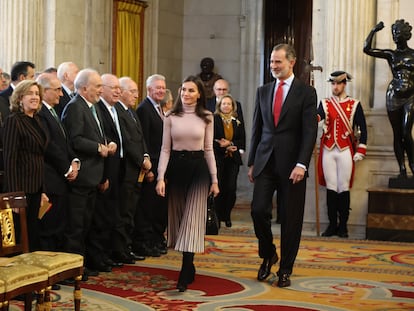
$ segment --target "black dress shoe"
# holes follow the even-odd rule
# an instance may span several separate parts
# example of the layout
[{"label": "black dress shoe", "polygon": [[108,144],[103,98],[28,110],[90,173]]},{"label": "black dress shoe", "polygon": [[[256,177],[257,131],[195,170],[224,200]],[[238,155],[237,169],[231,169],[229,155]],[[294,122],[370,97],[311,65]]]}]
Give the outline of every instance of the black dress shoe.
[{"label": "black dress shoe", "polygon": [[327,229],[320,235],[323,237],[329,237],[333,236],[337,234],[337,228],[333,226],[331,226],[329,225]]},{"label": "black dress shoe", "polygon": [[291,285],[290,276],[289,274],[285,273],[281,274],[280,273],[279,278],[277,284],[277,286],[282,288],[285,287],[289,287]]},{"label": "black dress shoe", "polygon": [[337,236],[338,234],[338,237],[344,238],[348,238],[349,236],[348,237],[348,232],[345,231],[343,232],[338,231]]},{"label": "black dress shoe", "polygon": [[88,281],[90,275],[91,276],[97,276],[99,275],[99,271],[86,267],[84,267],[84,269],[82,277],[82,281]]},{"label": "black dress shoe", "polygon": [[232,222],[229,220],[225,221],[226,228],[227,227],[232,227]]},{"label": "black dress shoe", "polygon": [[29,296],[32,302],[33,301],[36,299],[36,294],[33,292],[29,292],[31,293],[22,294],[17,296],[12,299],[14,300],[21,301],[25,301],[26,299],[26,295],[30,295]]},{"label": "black dress shoe", "polygon": [[177,290],[178,288],[179,292],[185,292],[187,289],[187,285],[182,283],[178,283],[177,286]]},{"label": "black dress shoe", "polygon": [[161,255],[164,255],[168,253],[168,250],[166,244],[163,242],[161,242],[156,245],[156,249],[159,251]]},{"label": "black dress shoe", "polygon": [[[84,270],[84,274],[83,272],[81,280],[85,282],[88,281],[89,277],[89,276]],[[73,279],[71,280],[69,280],[69,282],[73,281],[72,285],[73,284],[75,283],[75,280]]]},{"label": "black dress shoe", "polygon": [[123,263],[119,261],[115,261],[110,258],[107,258],[103,260],[104,263],[109,266],[116,268],[122,268],[124,264]]},{"label": "black dress shoe", "polygon": [[262,263],[259,269],[257,278],[259,281],[263,281],[264,280],[269,276],[271,271],[271,267],[276,263],[277,263],[278,259],[279,259],[277,254],[276,251],[272,258],[264,258]]},{"label": "black dress shoe", "polygon": [[125,264],[135,264],[135,259],[130,256],[129,254],[125,253],[115,253],[113,257],[115,261],[117,261],[121,262]]},{"label": "black dress shoe", "polygon": [[[97,262],[96,262],[88,266],[88,268],[93,269],[91,270],[96,270],[100,272],[110,272],[112,271],[112,267],[108,265],[101,261]],[[88,275],[91,276],[91,274]]]},{"label": "black dress shoe", "polygon": [[160,257],[161,255],[161,254],[158,249],[153,246],[150,246],[145,244],[141,244],[141,245],[134,247],[134,253],[140,256],[149,257]]},{"label": "black dress shoe", "polygon": [[133,252],[134,251],[129,251],[128,254],[130,257],[137,261],[141,261],[146,259],[144,258],[146,257],[138,255]]},{"label": "black dress shoe", "polygon": [[[70,279],[66,279],[60,282],[59,283],[63,285],[69,286],[73,286],[75,282],[75,279],[73,278],[68,278]],[[82,276],[82,281],[84,281],[83,278]]]}]

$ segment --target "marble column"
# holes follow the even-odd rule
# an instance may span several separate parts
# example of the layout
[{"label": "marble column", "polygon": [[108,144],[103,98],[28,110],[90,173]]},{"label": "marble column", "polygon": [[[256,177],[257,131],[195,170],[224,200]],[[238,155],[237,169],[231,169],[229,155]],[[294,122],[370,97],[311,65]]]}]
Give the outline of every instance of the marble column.
[{"label": "marble column", "polygon": [[368,0],[364,1],[352,0],[345,1],[337,0],[328,1],[320,0],[314,0],[313,17],[313,46],[315,58],[314,63],[323,67],[324,73],[315,72],[315,86],[320,97],[329,96],[331,91],[330,87],[326,80],[331,72],[337,70],[344,70],[350,73],[354,78],[352,83],[348,83],[347,90],[348,94],[361,100],[364,107],[369,107],[373,101],[372,96],[372,91],[374,79],[373,64],[373,59],[363,53],[363,43],[365,38],[369,31],[375,23],[376,17],[376,0]]},{"label": "marble column", "polygon": [[44,0],[2,0],[0,3],[0,19],[2,22],[0,34],[0,42],[6,42],[2,46],[2,56],[0,60],[0,65],[5,71],[9,72],[13,63],[24,60],[34,62],[37,68],[43,68],[44,64],[42,55],[44,51],[43,46],[44,34],[43,30],[44,10]]}]

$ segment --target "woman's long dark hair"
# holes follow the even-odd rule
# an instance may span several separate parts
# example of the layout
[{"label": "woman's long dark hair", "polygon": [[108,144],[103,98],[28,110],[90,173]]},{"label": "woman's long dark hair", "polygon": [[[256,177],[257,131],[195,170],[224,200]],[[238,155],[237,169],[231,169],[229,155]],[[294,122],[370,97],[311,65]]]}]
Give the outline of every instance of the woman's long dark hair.
[{"label": "woman's long dark hair", "polygon": [[[197,87],[200,94],[200,98],[197,101],[195,112],[197,116],[204,120],[207,124],[211,122],[211,118],[207,117],[212,115],[206,108],[206,99],[204,85],[202,81],[198,76],[190,75],[182,81],[182,83],[191,82],[195,83]],[[172,114],[181,116],[183,113],[183,104],[181,100],[181,86],[179,90],[179,95],[176,100],[174,105],[170,112]]]}]

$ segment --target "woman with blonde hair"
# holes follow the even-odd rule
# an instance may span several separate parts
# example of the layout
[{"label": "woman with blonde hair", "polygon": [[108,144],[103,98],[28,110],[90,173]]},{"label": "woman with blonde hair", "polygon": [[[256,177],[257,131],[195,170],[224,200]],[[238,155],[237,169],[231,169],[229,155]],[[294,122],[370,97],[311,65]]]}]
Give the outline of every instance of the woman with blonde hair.
[{"label": "woman with blonde hair", "polygon": [[219,220],[225,222],[226,227],[232,227],[231,216],[231,212],[235,204],[236,200],[237,180],[242,160],[241,156],[246,145],[245,129],[244,124],[237,117],[237,107],[236,102],[230,94],[221,97],[216,106],[216,110],[214,116],[214,150],[217,166],[217,170],[220,193],[215,200],[216,208]]},{"label": "woman with blonde hair", "polygon": [[[39,118],[38,113],[41,107],[42,99],[42,89],[35,80],[24,80],[17,85],[11,97],[11,113],[5,121],[3,136],[4,163],[5,165],[5,177],[4,188],[5,192],[23,191],[25,193],[27,202],[27,220],[30,252],[40,249],[40,231],[38,215],[42,197],[44,190],[44,155],[48,141],[48,136]],[[43,199],[48,200],[45,193]]]}]

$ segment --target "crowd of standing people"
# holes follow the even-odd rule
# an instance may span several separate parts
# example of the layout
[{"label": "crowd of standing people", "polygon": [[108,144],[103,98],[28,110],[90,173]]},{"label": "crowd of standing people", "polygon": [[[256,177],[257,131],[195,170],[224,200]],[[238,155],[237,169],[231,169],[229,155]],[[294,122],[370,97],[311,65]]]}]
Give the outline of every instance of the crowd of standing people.
[{"label": "crowd of standing people", "polygon": [[[129,77],[118,77],[110,73],[100,74],[90,67],[80,70],[74,62],[66,62],[37,74],[32,62],[17,62],[12,66],[10,85],[0,92],[1,141],[4,161],[4,191],[25,191],[28,207],[27,216],[30,250],[66,251],[83,255],[85,267],[84,279],[146,258],[163,256],[171,248],[182,253],[182,263],[176,288],[182,292],[194,281],[196,274],[194,259],[195,253],[203,253],[206,224],[207,196],[214,194],[219,221],[232,228],[231,212],[236,202],[237,181],[246,148],[246,135],[241,104],[231,95],[228,81],[217,75],[210,94],[204,87],[214,65],[202,66],[202,75],[192,75],[183,80],[175,101],[163,75],[153,74],[146,79],[146,97],[135,107],[139,94],[137,83]],[[284,43],[274,47],[271,55],[270,69],[275,80],[257,89],[248,162],[248,179],[254,184],[251,212],[255,233],[258,239],[258,254],[263,260],[256,279],[263,281],[270,275],[272,266],[279,261],[271,226],[273,195],[277,190],[281,229],[280,262],[277,287],[290,287],[290,280],[301,237],[308,169],[317,134],[318,120],[326,119],[327,111],[322,105],[317,112],[317,98],[315,89],[299,80],[293,73],[296,57],[293,47]],[[347,238],[347,231],[336,228],[336,222],[325,233],[326,237],[337,234]],[[356,106],[358,125],[365,129],[361,105]],[[365,149],[348,152],[360,161],[365,155]],[[330,82],[337,84],[346,83],[346,72]],[[366,149],[366,132],[360,141]],[[345,92],[338,92],[339,100],[345,99]]]}]

